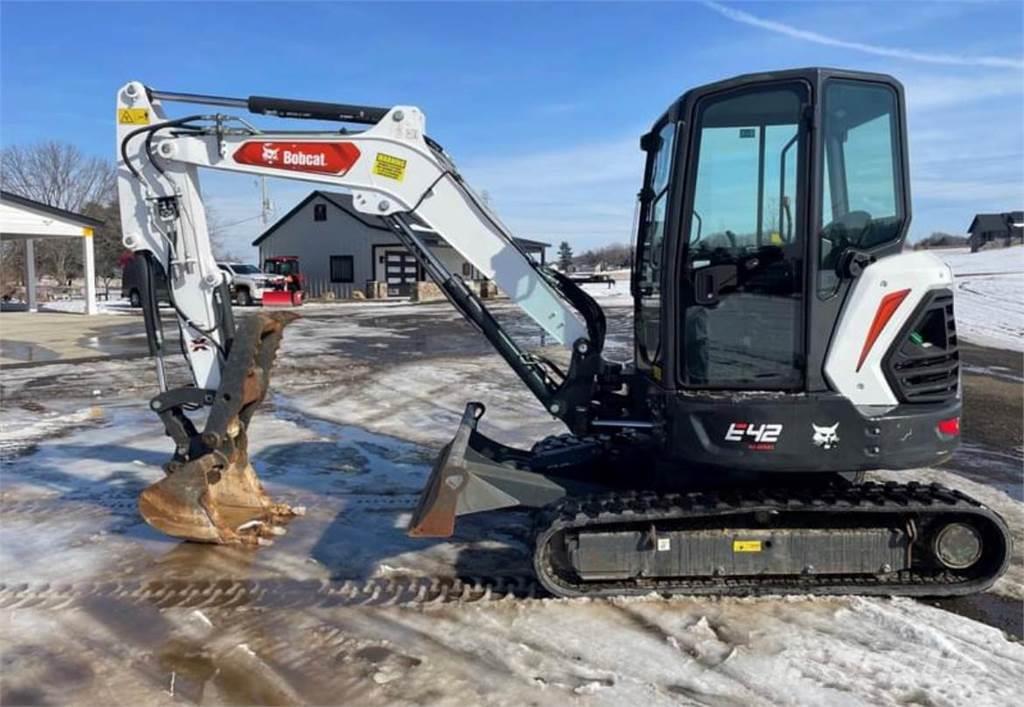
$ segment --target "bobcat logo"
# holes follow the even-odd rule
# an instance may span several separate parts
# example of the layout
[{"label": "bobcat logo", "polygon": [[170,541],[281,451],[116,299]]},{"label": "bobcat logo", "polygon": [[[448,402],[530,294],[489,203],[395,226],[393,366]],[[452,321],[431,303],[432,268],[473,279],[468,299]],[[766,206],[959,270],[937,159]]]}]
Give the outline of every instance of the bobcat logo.
[{"label": "bobcat logo", "polygon": [[268,163],[273,163],[278,161],[280,148],[272,148],[269,143],[262,145],[262,160]]},{"label": "bobcat logo", "polygon": [[831,450],[837,447],[840,441],[837,430],[839,422],[829,427],[819,426],[812,423],[813,433],[812,441],[815,445],[827,450]]}]

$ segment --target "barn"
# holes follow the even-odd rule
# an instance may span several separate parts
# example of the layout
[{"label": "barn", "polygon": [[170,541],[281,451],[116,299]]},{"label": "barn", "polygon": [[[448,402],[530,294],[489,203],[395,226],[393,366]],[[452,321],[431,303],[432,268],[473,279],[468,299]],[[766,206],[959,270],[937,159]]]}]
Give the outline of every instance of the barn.
[{"label": "barn", "polygon": [[[359,213],[353,208],[351,194],[318,190],[313,192],[260,235],[253,243],[259,250],[260,263],[272,256],[298,256],[308,296],[319,297],[328,292],[339,298],[349,298],[356,289],[370,296],[404,297],[413,295],[417,282],[425,281],[425,275],[413,257],[378,217]],[[482,275],[432,231],[422,234],[433,253],[453,272],[472,282],[484,281]],[[526,239],[516,239],[519,246],[539,263],[543,264],[548,243]]]},{"label": "barn", "polygon": [[1002,213],[980,213],[975,216],[968,229],[971,252],[975,252],[987,243],[992,241],[1003,240],[1006,245],[1010,245],[1015,241],[1024,241],[1024,211],[1013,211]]}]

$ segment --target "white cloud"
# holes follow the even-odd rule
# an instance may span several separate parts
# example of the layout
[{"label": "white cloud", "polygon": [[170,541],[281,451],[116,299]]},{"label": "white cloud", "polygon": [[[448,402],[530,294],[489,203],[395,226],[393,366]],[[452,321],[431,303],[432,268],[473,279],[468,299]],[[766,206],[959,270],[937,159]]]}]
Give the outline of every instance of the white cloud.
[{"label": "white cloud", "polygon": [[900,77],[906,89],[907,104],[910,111],[924,111],[964,104],[973,104],[989,99],[1017,96],[1016,106],[1010,103],[1005,107],[1010,108],[1016,107],[1018,113],[1024,105],[1021,99],[1024,94],[1024,76],[1008,74],[972,76],[929,75],[912,75],[904,74]]},{"label": "white cloud", "polygon": [[850,41],[808,30],[803,30],[788,24],[759,17],[747,12],[709,0],[704,0],[704,5],[730,20],[812,43],[846,49],[874,55],[932,64],[1020,69],[1024,68],[1024,61],[1018,58],[991,56],[969,56],[956,54],[921,52],[905,48],[883,46]]}]

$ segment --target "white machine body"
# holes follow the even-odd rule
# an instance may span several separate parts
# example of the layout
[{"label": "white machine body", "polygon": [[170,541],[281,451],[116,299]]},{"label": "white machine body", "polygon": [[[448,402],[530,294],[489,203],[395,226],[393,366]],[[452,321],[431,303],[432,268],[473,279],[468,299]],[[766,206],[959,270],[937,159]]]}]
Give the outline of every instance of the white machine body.
[{"label": "white machine body", "polygon": [[933,290],[952,288],[953,278],[951,268],[937,257],[927,252],[913,252],[887,257],[866,267],[854,284],[845,302],[825,363],[825,375],[835,390],[858,406],[891,408],[899,403],[883,372],[883,359],[895,339],[922,300]]}]

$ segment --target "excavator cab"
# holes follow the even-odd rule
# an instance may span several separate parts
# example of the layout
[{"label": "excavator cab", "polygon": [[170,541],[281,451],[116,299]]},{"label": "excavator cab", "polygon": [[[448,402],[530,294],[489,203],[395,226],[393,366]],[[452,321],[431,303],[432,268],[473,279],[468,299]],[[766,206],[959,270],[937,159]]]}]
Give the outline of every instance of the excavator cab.
[{"label": "excavator cab", "polygon": [[[674,103],[640,142],[646,154],[634,277],[636,383],[672,432],[665,435],[669,457],[676,461],[761,472],[846,470],[915,466],[949,456],[956,444],[955,436],[936,437],[938,423],[959,417],[955,331],[945,317],[930,346],[908,351],[926,369],[926,381],[906,380],[898,350],[937,306],[934,295],[899,303],[900,315],[913,313],[905,333],[888,330],[885,342],[877,340],[887,321],[871,327],[880,298],[855,312],[850,294],[868,265],[901,252],[910,217],[904,104],[901,84],[889,76],[823,69],[809,69],[743,76],[691,90]],[[898,293],[919,280],[912,269],[877,280],[883,295]],[[836,427],[837,442],[826,449],[814,442],[815,429]],[[914,385],[925,382],[930,394],[912,401]],[[889,434],[908,436],[904,445],[890,444]],[[889,416],[865,412],[889,407]],[[839,320],[857,316],[860,326]],[[837,339],[844,325],[852,334]]]}]

